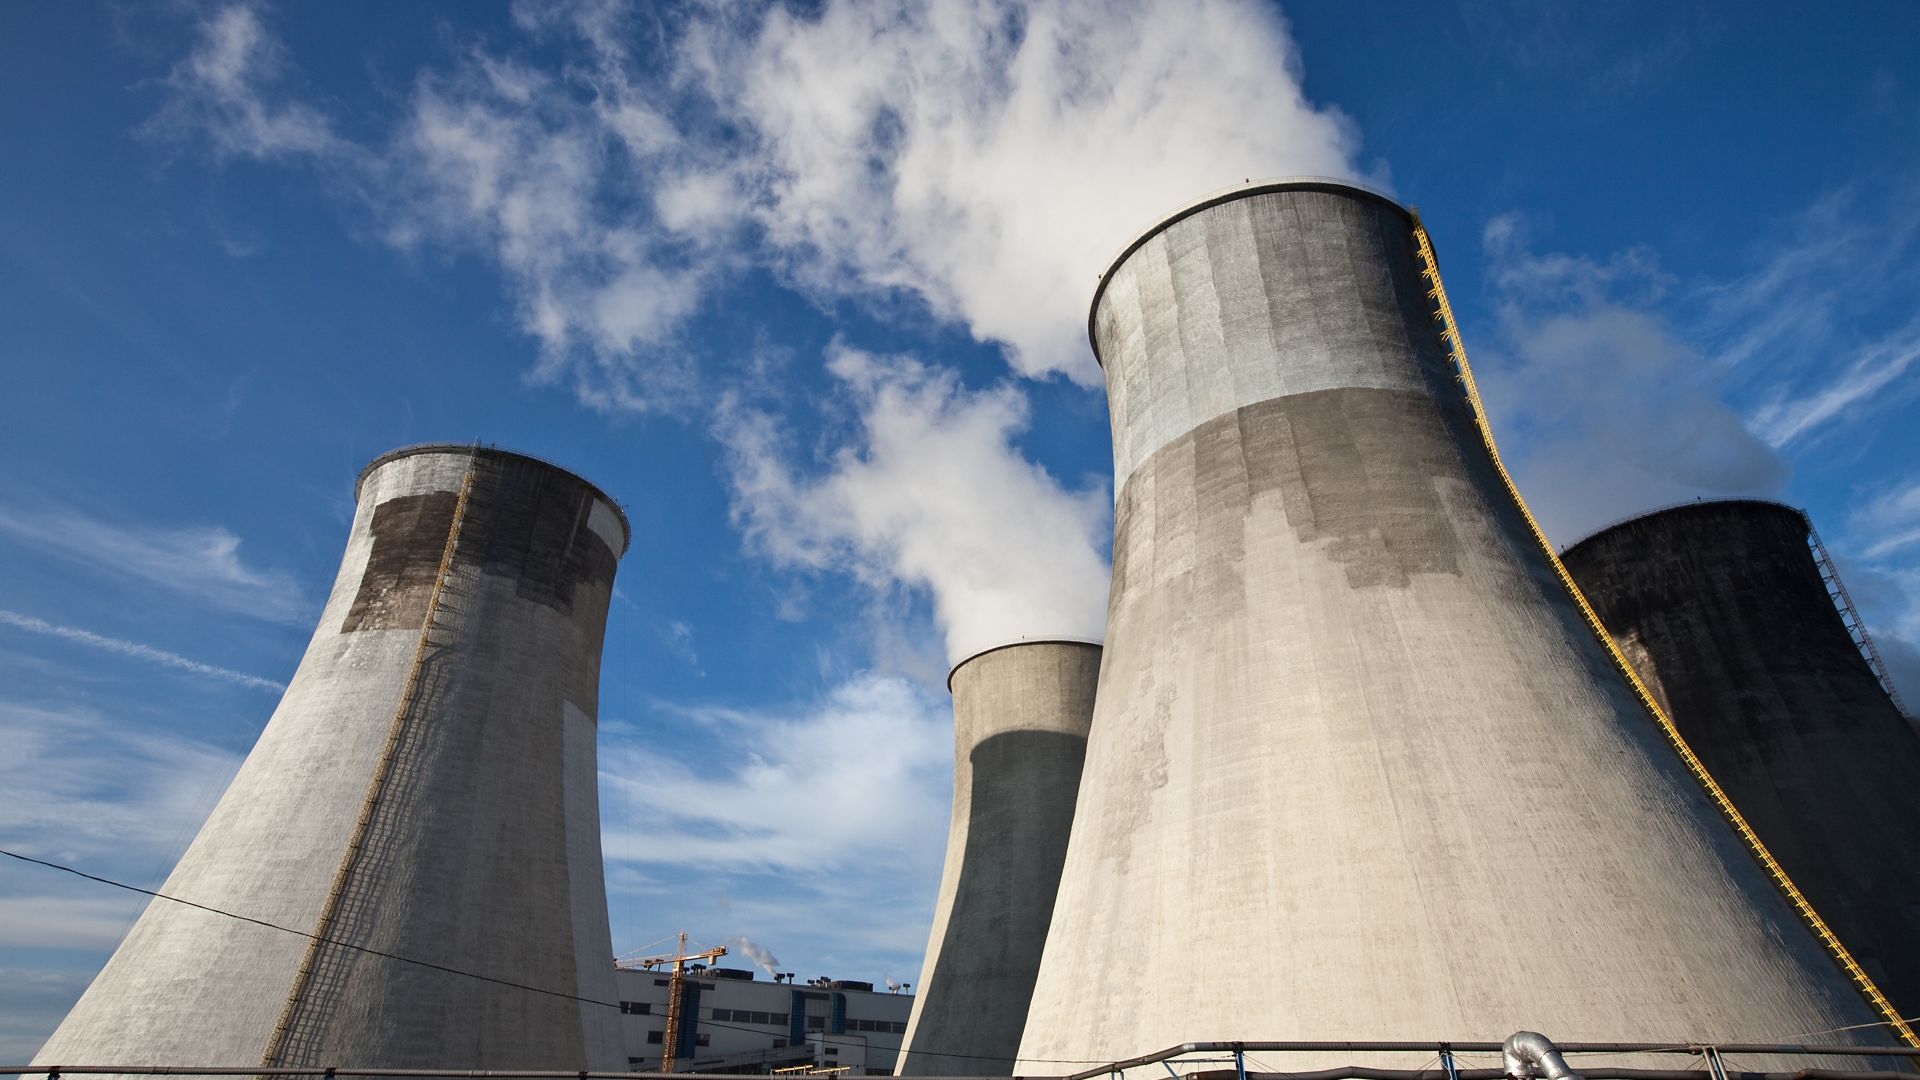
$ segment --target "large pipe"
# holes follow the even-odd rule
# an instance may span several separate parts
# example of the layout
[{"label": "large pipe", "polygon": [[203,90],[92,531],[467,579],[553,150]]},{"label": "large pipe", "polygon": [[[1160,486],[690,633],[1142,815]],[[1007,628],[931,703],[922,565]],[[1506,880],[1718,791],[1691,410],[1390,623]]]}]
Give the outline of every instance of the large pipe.
[{"label": "large pipe", "polygon": [[[313,934],[303,937],[156,899],[37,1056],[40,1062],[306,1065],[324,1061],[388,1067],[619,1068],[618,1011],[578,1000],[616,1001],[598,829],[595,721],[603,629],[616,563],[628,543],[625,517],[597,488],[555,467],[514,453],[457,446],[424,446],[383,455],[363,471],[343,562],[306,654],[257,744],[160,891],[199,904]],[[381,952],[488,977],[487,981],[388,958]]]},{"label": "large pipe", "polygon": [[1022,1074],[1059,1060],[1109,1059],[1187,1038],[1403,1038],[1441,1029],[1485,1035],[1530,1027],[1588,1040],[1678,1028],[1711,1039],[1770,1037],[1878,1020],[1681,763],[1573,602],[1493,464],[1438,331],[1408,212],[1382,196],[1338,182],[1259,183],[1203,200],[1149,229],[1103,277],[1090,320],[1112,410],[1117,506],[1105,654],[1075,822],[1020,1054]]},{"label": "large pipe", "polygon": [[1071,825],[1100,665],[1100,647],[1086,642],[1038,640],[996,647],[960,661],[949,675],[955,723],[955,775],[947,854],[930,940],[896,1073],[905,1076],[1009,1075],[1018,1050]]},{"label": "large pipe", "polygon": [[1646,684],[1764,842],[1904,1017],[1920,1012],[1920,750],[1920,737],[1891,701],[1842,620],[1810,543],[1810,526],[1801,511],[1766,500],[1705,501],[1666,509],[1612,526],[1568,548],[1562,560]]}]

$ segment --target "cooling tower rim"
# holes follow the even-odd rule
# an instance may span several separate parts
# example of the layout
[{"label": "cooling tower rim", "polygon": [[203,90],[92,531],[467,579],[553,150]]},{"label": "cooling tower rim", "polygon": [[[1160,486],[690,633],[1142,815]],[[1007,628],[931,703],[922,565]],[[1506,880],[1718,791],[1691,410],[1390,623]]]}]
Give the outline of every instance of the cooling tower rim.
[{"label": "cooling tower rim", "polygon": [[1385,192],[1355,181],[1332,177],[1300,175],[1275,177],[1253,180],[1203,195],[1177,208],[1138,234],[1123,246],[1100,275],[1089,305],[1087,336],[1097,363],[1104,367],[1095,333],[1095,318],[1100,300],[1114,272],[1136,251],[1160,232],[1186,218],[1218,205],[1256,195],[1282,191],[1306,190],[1358,195],[1387,206],[1413,222],[1413,213]]},{"label": "cooling tower rim", "polygon": [[1811,527],[1809,517],[1803,509],[1778,500],[1752,496],[1725,496],[1721,497],[1708,497],[1660,506],[1617,519],[1590,531],[1559,549],[1559,554],[1564,557],[1580,546],[1622,527],[1649,519],[1698,508],[1719,507],[1743,504],[1775,510],[1785,510]]},{"label": "cooling tower rim", "polygon": [[361,487],[368,476],[379,467],[407,457],[429,454],[447,453],[462,454],[474,453],[527,461],[560,473],[582,484],[613,511],[621,527],[623,538],[622,546],[616,557],[623,557],[630,546],[632,537],[631,525],[624,507],[602,488],[573,470],[536,455],[491,444],[436,442],[428,442],[402,446],[378,455],[361,470],[355,481],[354,498],[358,500]]},{"label": "cooling tower rim", "polygon": [[973,661],[989,654],[1026,645],[1075,645],[1087,647],[1097,650],[1103,649],[1103,643],[1086,639],[1062,637],[1050,637],[1046,638],[1024,638],[1003,642],[977,651],[968,655],[951,666],[946,682],[950,694],[952,694],[954,676],[960,668]]}]

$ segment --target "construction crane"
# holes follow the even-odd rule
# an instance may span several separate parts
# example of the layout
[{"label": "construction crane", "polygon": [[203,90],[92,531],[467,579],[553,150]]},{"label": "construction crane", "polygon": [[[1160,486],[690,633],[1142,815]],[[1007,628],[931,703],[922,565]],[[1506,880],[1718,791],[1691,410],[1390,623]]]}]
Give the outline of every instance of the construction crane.
[{"label": "construction crane", "polygon": [[660,1070],[663,1074],[673,1072],[679,1031],[684,985],[684,966],[687,961],[716,959],[727,954],[725,946],[692,953],[687,952],[687,934],[683,931],[678,934],[678,945],[675,954],[642,958],[621,962],[621,966],[651,971],[657,970],[661,965],[671,964],[662,1057]]}]

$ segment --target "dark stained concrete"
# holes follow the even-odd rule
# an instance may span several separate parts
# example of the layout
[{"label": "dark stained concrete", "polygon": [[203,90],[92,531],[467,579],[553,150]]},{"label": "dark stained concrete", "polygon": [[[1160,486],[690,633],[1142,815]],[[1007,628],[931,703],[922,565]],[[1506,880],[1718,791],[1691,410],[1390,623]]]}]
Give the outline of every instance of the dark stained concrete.
[{"label": "dark stained concrete", "polygon": [[1920,1013],[1920,736],[1894,706],[1853,642],[1823,585],[1801,512],[1773,502],[1744,500],[1708,502],[1668,509],[1616,525],[1573,546],[1561,558],[1590,602],[1703,762],[1823,918],[1905,1017]]}]

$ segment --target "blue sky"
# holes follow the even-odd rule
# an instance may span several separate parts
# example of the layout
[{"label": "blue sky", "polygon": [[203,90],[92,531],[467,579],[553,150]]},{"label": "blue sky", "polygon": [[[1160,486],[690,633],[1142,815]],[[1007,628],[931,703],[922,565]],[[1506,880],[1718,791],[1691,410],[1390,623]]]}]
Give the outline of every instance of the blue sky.
[{"label": "blue sky", "polygon": [[[625,502],[636,529],[609,624],[601,711],[604,815],[615,945],[638,948],[683,928],[707,943],[747,937],[803,975],[915,980],[944,838],[950,748],[942,677],[951,659],[1015,636],[1099,635],[1112,496],[1104,400],[1082,332],[1093,279],[1125,240],[1189,197],[1252,177],[1310,173],[1363,179],[1422,209],[1503,443],[1526,494],[1561,543],[1621,515],[1706,494],[1765,493],[1809,508],[1909,693],[1920,700],[1920,308],[1920,10],[1909,4],[1544,5],[1513,3],[1270,6],[1249,0],[669,8],[532,1],[516,4],[14,4],[0,16],[0,754],[6,846],[156,887],[269,716],[336,569],[359,467],[401,443],[481,438],[565,463]],[[0,868],[0,1059],[35,1050],[139,911],[129,897],[18,865]]]}]

